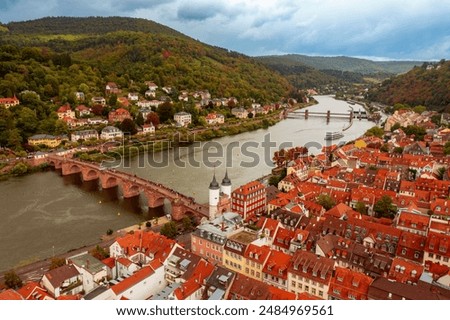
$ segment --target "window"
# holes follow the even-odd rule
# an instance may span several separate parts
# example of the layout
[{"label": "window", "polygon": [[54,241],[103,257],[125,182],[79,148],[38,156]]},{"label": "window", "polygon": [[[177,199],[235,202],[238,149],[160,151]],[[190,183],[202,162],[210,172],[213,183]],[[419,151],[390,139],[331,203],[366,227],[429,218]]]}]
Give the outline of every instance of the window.
[{"label": "window", "polygon": [[432,253],[428,253],[428,257],[433,258],[434,256],[434,254]]},{"label": "window", "polygon": [[319,290],[319,297],[323,297],[323,291]]}]

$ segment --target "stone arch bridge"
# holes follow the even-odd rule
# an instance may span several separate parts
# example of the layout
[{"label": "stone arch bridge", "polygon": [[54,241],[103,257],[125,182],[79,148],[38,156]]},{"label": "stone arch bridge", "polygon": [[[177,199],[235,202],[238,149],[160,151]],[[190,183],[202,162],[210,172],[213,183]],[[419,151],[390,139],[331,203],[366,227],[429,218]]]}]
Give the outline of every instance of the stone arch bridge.
[{"label": "stone arch bridge", "polygon": [[142,193],[146,196],[149,208],[155,208],[163,205],[165,199],[170,200],[172,207],[172,219],[178,221],[187,215],[193,215],[200,218],[209,216],[209,210],[207,206],[196,203],[194,199],[173,190],[161,184],[144,179],[131,174],[113,169],[103,168],[95,164],[78,160],[53,155],[48,157],[47,162],[57,169],[61,169],[62,175],[81,174],[83,181],[89,181],[98,180],[102,189],[112,188],[117,186],[121,187],[124,198],[130,198],[138,196]]}]

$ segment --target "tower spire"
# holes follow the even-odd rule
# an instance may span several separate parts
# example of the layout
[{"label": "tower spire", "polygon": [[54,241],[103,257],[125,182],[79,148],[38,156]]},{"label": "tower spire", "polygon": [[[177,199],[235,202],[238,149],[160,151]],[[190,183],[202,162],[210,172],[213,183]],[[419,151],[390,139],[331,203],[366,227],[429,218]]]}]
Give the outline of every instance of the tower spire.
[{"label": "tower spire", "polygon": [[231,186],[231,180],[229,179],[227,170],[226,168],[226,172],[224,177],[222,181],[222,186]]}]

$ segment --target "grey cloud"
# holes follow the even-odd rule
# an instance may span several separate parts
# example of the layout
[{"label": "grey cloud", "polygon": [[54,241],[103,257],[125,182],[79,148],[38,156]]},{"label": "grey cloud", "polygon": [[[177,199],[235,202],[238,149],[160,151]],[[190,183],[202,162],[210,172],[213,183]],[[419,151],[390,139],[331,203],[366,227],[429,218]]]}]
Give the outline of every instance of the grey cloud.
[{"label": "grey cloud", "polygon": [[220,2],[214,2],[216,3],[202,1],[198,2],[184,2],[178,7],[177,12],[177,18],[182,20],[189,21],[203,21],[216,16],[220,15],[224,15],[229,16],[232,12],[231,8],[227,7],[227,5]]}]

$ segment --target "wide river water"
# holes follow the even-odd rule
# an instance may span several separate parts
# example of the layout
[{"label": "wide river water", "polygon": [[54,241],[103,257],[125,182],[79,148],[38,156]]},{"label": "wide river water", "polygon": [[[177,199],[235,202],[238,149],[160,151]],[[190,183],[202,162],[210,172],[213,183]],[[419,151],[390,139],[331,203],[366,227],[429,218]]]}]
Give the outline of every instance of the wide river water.
[{"label": "wide river water", "polygon": [[[155,214],[160,214],[162,210],[148,211],[143,197],[125,200],[113,190],[98,191],[97,182],[84,183],[78,175],[62,177],[57,170],[10,179],[0,183],[0,272],[14,267],[97,242],[108,229],[117,230],[145,220]],[[161,183],[179,192],[194,197],[200,204],[208,201],[208,186],[215,171],[219,183],[223,177],[226,167],[234,188],[245,183],[270,173],[273,167],[270,160],[274,151],[281,147],[308,145],[310,153],[318,153],[326,141],[324,139],[326,132],[341,131],[348,123],[348,119],[332,118],[328,125],[325,118],[311,117],[307,119],[286,119],[269,128],[221,138],[210,142],[195,144],[190,147],[164,151],[154,155],[145,154],[120,163],[117,169],[133,173],[141,177]],[[331,96],[315,96],[319,104],[308,108],[312,111],[346,112],[351,109],[346,102],[333,99]],[[333,143],[348,141],[359,137],[375,123],[355,119],[351,128],[344,132],[345,136]],[[355,111],[360,108],[356,104]]]}]

